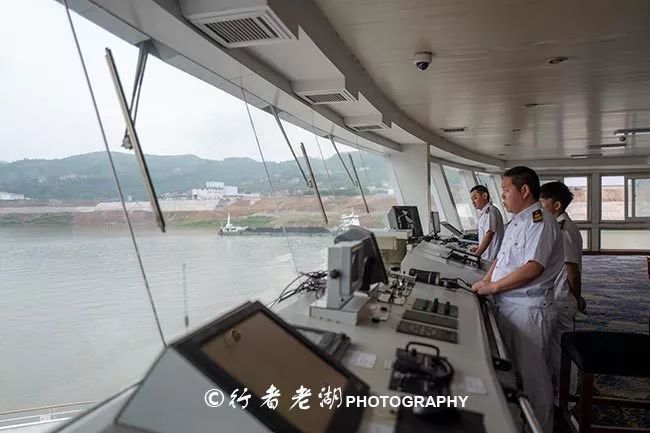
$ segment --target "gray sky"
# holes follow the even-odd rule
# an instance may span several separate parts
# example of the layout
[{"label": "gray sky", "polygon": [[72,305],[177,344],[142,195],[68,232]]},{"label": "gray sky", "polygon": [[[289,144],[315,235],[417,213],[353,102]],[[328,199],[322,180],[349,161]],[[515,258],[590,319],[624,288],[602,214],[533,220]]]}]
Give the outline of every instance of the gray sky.
[{"label": "gray sky", "polygon": [[[0,154],[0,160],[11,161],[26,158],[56,158],[103,150],[103,144],[63,6],[53,0],[0,0]],[[211,159],[240,156],[261,160],[243,102],[150,56],[147,66],[136,127],[145,152],[153,154],[192,154]],[[111,47],[126,92],[129,98],[137,57],[137,49],[96,25],[73,13],[73,18],[96,95],[111,149],[119,150],[124,125],[104,58],[104,47]],[[272,116],[251,107],[254,121],[259,134],[265,158],[277,161],[290,159],[291,155]],[[310,155],[315,157],[320,155],[314,134],[288,124],[287,131],[298,154],[300,141],[304,142]],[[328,141],[320,140],[321,149],[326,157],[334,153]],[[25,27],[25,19],[31,24]]]}]

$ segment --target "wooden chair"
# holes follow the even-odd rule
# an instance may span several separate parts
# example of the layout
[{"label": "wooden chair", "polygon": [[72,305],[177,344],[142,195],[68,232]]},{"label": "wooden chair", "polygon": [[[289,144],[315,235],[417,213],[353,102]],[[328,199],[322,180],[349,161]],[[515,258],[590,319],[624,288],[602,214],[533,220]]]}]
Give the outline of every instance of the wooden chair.
[{"label": "wooden chair", "polygon": [[[636,400],[594,396],[594,374],[636,377],[650,377],[650,335],[620,332],[579,331],[563,333],[561,341],[562,348],[559,399],[560,413],[572,431],[576,433],[649,433],[650,429],[646,428],[612,427],[592,424],[593,405],[601,405],[650,409],[650,400]],[[578,395],[569,394],[571,362],[577,364],[580,385]],[[579,411],[576,425],[568,407],[569,402],[579,402]]]}]

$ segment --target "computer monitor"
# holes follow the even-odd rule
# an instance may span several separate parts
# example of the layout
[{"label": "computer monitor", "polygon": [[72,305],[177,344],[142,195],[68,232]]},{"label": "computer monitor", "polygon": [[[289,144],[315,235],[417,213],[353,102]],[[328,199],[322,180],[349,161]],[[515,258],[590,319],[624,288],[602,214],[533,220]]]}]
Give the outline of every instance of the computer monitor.
[{"label": "computer monitor", "polygon": [[439,234],[441,230],[441,224],[439,216],[439,213],[436,211],[431,211],[431,215],[432,231],[435,235]]},{"label": "computer monitor", "polygon": [[371,231],[355,225],[349,227],[347,231],[337,236],[334,240],[335,244],[346,241],[362,241],[364,251],[363,274],[363,280],[362,287],[358,290],[369,290],[371,284],[382,282],[387,285],[388,279],[385,267],[375,234]]},{"label": "computer monitor", "polygon": [[341,242],[328,248],[328,271],[326,303],[327,308],[337,309],[343,306],[353,295],[356,290],[360,290],[363,286],[365,254],[363,240]]},{"label": "computer monitor", "polygon": [[412,236],[419,237],[424,235],[419,215],[418,208],[415,206],[393,206],[388,214],[389,225],[391,229],[411,230]]},{"label": "computer monitor", "polygon": [[[244,305],[186,337],[175,345],[178,351],[229,396],[236,390],[247,389],[250,399],[246,412],[254,416],[271,431],[315,433],[339,432],[352,433],[358,429],[363,413],[363,408],[336,404],[322,407],[310,400],[310,410],[300,410],[293,406],[292,396],[301,386],[310,390],[314,399],[324,387],[339,390],[337,397],[344,399],[348,396],[366,396],[369,392],[368,386],[341,364],[324,353],[312,342],[259,302]],[[277,407],[271,409],[265,406],[263,398],[272,384],[281,393],[277,398]]]},{"label": "computer monitor", "polygon": [[442,227],[443,226],[448,230],[455,236],[460,239],[462,239],[464,235],[464,233],[449,223],[445,221],[441,222]]}]

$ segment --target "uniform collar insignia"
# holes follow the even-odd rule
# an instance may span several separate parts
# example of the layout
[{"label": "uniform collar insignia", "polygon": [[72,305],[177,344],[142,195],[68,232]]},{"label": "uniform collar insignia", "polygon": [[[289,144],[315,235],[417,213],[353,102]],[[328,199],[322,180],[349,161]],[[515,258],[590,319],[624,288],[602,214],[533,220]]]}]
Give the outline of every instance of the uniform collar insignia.
[{"label": "uniform collar insignia", "polygon": [[539,209],[538,209],[532,212],[532,218],[535,223],[543,221],[543,214],[541,210]]}]

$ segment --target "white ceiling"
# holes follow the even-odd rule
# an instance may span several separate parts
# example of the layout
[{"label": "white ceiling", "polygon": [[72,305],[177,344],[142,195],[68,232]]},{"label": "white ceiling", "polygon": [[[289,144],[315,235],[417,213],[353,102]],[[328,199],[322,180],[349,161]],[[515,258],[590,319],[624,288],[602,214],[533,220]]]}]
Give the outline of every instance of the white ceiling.
[{"label": "white ceiling", "polygon": [[[448,140],[486,155],[511,160],[560,158],[587,152],[587,144],[613,143],[615,128],[650,127],[650,0],[531,0],[314,0],[344,43],[383,92],[403,111],[418,123],[437,133],[444,127],[468,127],[468,132],[447,135]],[[650,155],[650,135],[628,140],[628,149],[604,151],[605,155],[622,156]],[[435,57],[428,70],[421,72],[411,63],[413,52],[431,50]],[[570,60],[558,65],[547,65],[545,60],[554,56],[566,56]],[[539,107],[524,109],[522,104],[537,103]]]}]

